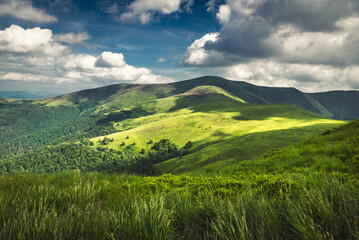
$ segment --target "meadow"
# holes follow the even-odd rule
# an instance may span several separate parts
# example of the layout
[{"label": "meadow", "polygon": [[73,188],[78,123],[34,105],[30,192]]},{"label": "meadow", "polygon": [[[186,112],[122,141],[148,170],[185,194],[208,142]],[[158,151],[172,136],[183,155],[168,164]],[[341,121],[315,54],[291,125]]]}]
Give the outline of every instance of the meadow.
[{"label": "meadow", "polygon": [[[273,89],[209,78],[159,85],[134,85],[124,84],[82,91],[52,98],[31,101],[4,99],[0,100],[0,227],[0,239],[359,239],[359,121],[350,122],[328,119],[318,113],[341,119],[356,113],[350,110],[337,111],[335,107],[324,106],[295,89]],[[295,105],[280,102],[297,102],[311,112]]]},{"label": "meadow", "polygon": [[0,239],[7,239],[359,239],[359,182],[358,178],[359,134],[359,121],[328,131],[289,147],[269,151],[257,161],[243,161],[238,166],[232,167],[225,172],[213,174],[207,172],[206,176],[165,174],[160,176],[150,177],[136,175],[70,171],[54,174],[22,175],[4,175],[0,177]]},{"label": "meadow", "polygon": [[341,180],[343,176],[322,173],[300,174],[281,174],[248,176],[197,177],[166,175],[158,177],[142,177],[130,175],[111,175],[100,173],[88,173],[68,172],[55,175],[32,175],[2,176],[0,182],[0,239],[7,239],[357,239],[359,232],[359,193],[357,180],[349,182]]}]

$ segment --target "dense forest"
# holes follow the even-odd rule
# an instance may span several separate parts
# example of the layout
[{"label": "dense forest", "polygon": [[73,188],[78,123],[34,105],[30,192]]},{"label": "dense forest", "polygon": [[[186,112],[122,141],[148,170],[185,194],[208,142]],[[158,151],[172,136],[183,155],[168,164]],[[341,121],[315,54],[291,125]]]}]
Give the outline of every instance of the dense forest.
[{"label": "dense forest", "polygon": [[167,139],[162,139],[158,142],[150,143],[154,145],[149,150],[141,149],[137,149],[135,144],[118,146],[118,149],[108,148],[106,146],[112,139],[105,138],[99,142],[99,146],[95,147],[93,142],[83,139],[79,142],[71,142],[50,146],[42,147],[19,156],[13,157],[0,161],[0,174],[13,173],[53,173],[71,170],[76,170],[82,172],[96,171],[100,172],[123,173],[134,173],[150,175],[154,174],[153,164],[161,162],[169,159],[187,154],[192,142],[188,142],[184,147],[180,148]]},{"label": "dense forest", "polygon": [[22,154],[28,151],[42,146],[53,145],[70,141],[76,141],[85,138],[90,138],[98,136],[107,135],[116,132],[114,126],[114,121],[120,121],[149,114],[140,108],[136,108],[133,110],[125,110],[105,115],[106,111],[94,112],[100,104],[93,102],[83,102],[73,106],[48,106],[36,103],[31,100],[12,100],[14,101],[1,100],[0,105],[1,109],[0,114],[0,159]]}]

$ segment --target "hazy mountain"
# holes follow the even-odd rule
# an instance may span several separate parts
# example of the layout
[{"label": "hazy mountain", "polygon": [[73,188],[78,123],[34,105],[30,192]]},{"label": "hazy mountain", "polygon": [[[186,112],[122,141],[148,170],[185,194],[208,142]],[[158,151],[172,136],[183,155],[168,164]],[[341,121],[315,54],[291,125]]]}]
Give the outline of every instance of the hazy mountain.
[{"label": "hazy mountain", "polygon": [[0,98],[4,98],[23,99],[37,99],[42,98],[55,96],[57,94],[43,93],[32,93],[24,91],[0,91]]},{"label": "hazy mountain", "polygon": [[166,84],[118,84],[94,89],[84,90],[77,92],[64,95],[55,99],[66,99],[73,102],[87,100],[95,101],[105,103],[111,102],[117,97],[121,97],[121,95],[133,91],[146,93],[141,97],[146,101],[151,94],[150,99],[168,97],[173,95],[182,93],[199,86],[210,85],[219,87],[242,99],[247,103],[252,104],[272,104],[285,103],[294,104],[310,111],[321,114],[326,117],[335,119],[348,120],[359,119],[359,109],[356,104],[359,103],[359,91],[337,91],[317,93],[305,93],[293,88],[269,87],[257,86],[246,82],[238,81],[231,81],[223,78],[211,76],[207,76],[189,80]]}]

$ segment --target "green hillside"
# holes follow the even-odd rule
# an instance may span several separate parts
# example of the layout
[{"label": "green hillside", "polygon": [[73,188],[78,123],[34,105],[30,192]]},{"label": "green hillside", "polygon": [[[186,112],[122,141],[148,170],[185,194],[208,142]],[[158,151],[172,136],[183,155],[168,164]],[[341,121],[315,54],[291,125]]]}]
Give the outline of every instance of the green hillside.
[{"label": "green hillside", "polygon": [[84,173],[73,171],[57,174],[13,175],[0,176],[0,239],[7,239],[198,239],[357,239],[359,232],[358,208],[359,202],[358,160],[359,152],[359,122],[356,121],[309,138],[293,146],[269,151],[257,161],[242,161],[237,166],[228,168],[226,174],[216,174],[211,176],[165,175],[154,177],[143,177],[131,175]]},{"label": "green hillside", "polygon": [[236,168],[241,171],[260,172],[260,173],[287,172],[285,171],[294,172],[316,171],[331,172],[339,172],[358,176],[359,172],[359,121],[353,121],[338,128],[330,129],[320,134],[307,139],[306,140],[289,147],[277,149],[273,149],[265,154],[260,158],[255,161],[245,161],[238,163],[238,166],[234,168],[229,168],[229,171],[235,171],[234,169]]},{"label": "green hillside", "polygon": [[[222,78],[208,76],[180,82],[165,84],[121,84],[92,89],[71,93],[56,97],[32,100],[0,99],[0,159],[23,154],[30,150],[49,145],[54,145],[71,141],[76,141],[114,134],[115,142],[109,145],[112,147],[119,143],[125,134],[133,135],[131,140],[124,140],[125,144],[136,142],[138,148],[147,147],[146,141],[170,138],[177,144],[181,146],[188,141],[193,141],[194,145],[198,151],[198,155],[193,155],[183,158],[183,169],[178,172],[185,172],[186,166],[193,167],[188,163],[196,161],[201,165],[203,161],[215,162],[230,159],[237,155],[240,160],[247,159],[249,155],[256,156],[271,147],[280,147],[284,143],[290,144],[310,134],[326,129],[324,123],[331,127],[333,122],[326,120],[315,122],[300,123],[297,127],[306,127],[305,132],[292,136],[302,136],[298,139],[291,138],[282,131],[288,131],[298,124],[292,118],[307,119],[308,112],[304,112],[300,109],[281,104],[293,104],[324,116],[320,118],[353,119],[359,117],[355,104],[358,92],[354,91],[350,92],[306,94],[292,88],[273,88],[256,86],[245,82],[229,81]],[[239,135],[255,137],[254,131],[258,138],[256,144],[260,150],[251,150],[250,145],[245,152],[232,152],[228,149],[227,154],[220,156],[214,151],[204,149],[207,144],[223,148],[215,142],[221,140],[227,140],[226,146],[242,144],[243,138],[236,139]],[[274,130],[282,132],[288,139],[278,137],[270,146],[259,139],[270,137],[269,132]],[[174,171],[176,167],[171,164],[166,167],[164,163],[158,170],[165,172]],[[203,159],[201,151],[206,151],[209,159]],[[261,131],[257,125],[255,120],[263,122]],[[256,111],[265,113],[266,117],[256,115]],[[225,135],[233,133],[231,140]],[[318,115],[310,115],[315,119],[319,117]],[[248,131],[251,126],[256,130]],[[277,122],[281,124],[274,127]],[[275,106],[269,104],[279,104]]]},{"label": "green hillside", "polygon": [[213,77],[205,77],[176,83],[156,85],[136,85],[124,84],[86,90],[56,97],[36,100],[0,99],[0,239],[357,239],[359,235],[358,207],[359,203],[359,147],[359,121],[349,123],[328,118],[355,118],[354,103],[346,108],[340,106],[356,99],[356,92],[340,97],[333,93],[305,94],[295,89],[258,87],[247,83],[230,81]]},{"label": "green hillside", "polygon": [[[145,168],[148,174],[159,173],[218,172],[222,169],[244,160],[253,160],[269,149],[286,146],[325,130],[344,123],[326,118],[291,104],[264,105],[249,104],[242,99],[218,87],[203,85],[182,93],[162,98],[156,98],[157,91],[145,86],[135,86],[131,91],[125,86],[117,100],[99,99],[99,103],[91,102],[98,91],[87,90],[87,94],[77,92],[76,97],[69,95],[54,99],[48,99],[40,100],[53,106],[41,108],[56,110],[64,109],[75,110],[78,117],[69,121],[58,119],[63,124],[53,127],[48,127],[44,132],[29,128],[36,133],[25,136],[36,143],[36,138],[42,137],[43,145],[55,145],[55,148],[44,148],[38,143],[39,150],[5,160],[0,165],[0,171],[4,173],[27,172],[39,173],[44,172],[56,172],[71,169],[78,169],[82,171],[119,171],[142,172]],[[179,149],[185,146],[187,142],[191,142],[191,148],[187,149],[185,154],[179,154],[167,155],[160,160],[149,161],[149,158],[157,159],[158,153],[151,150],[155,142],[160,142],[162,138],[167,139]],[[78,145],[71,143],[67,146],[68,141],[80,141],[88,144]],[[92,147],[86,139],[98,135],[103,136],[92,138]],[[148,90],[147,95],[141,98],[144,87]],[[164,85],[158,87],[163,91],[168,90]],[[83,100],[80,96],[88,96],[88,100]],[[115,152],[107,152],[107,148],[113,149]],[[134,166],[138,166],[138,171],[134,170]],[[31,106],[37,104],[30,101]],[[143,169],[138,163],[144,164]],[[40,133],[46,133],[45,138]],[[74,145],[75,149],[69,150]],[[133,162],[129,163],[131,157]],[[72,101],[68,99],[77,99]]]},{"label": "green hillside", "polygon": [[[181,173],[199,171],[210,171],[217,170],[242,160],[254,159],[271,148],[286,146],[343,123],[328,119],[324,119],[320,116],[293,105],[286,104],[278,105],[255,105],[247,104],[241,99],[234,97],[222,89],[210,86],[200,86],[183,94],[175,95],[174,97],[164,98],[143,107],[145,109],[150,107],[163,111],[168,110],[160,113],[113,123],[120,132],[105,136],[115,140],[107,145],[116,150],[120,144],[130,145],[134,142],[139,149],[152,147],[147,142],[163,139],[169,139],[179,146],[183,146],[186,142],[191,141],[193,146],[190,154],[157,164],[156,168],[159,173]],[[95,143],[104,138],[102,137],[92,139]]]}]

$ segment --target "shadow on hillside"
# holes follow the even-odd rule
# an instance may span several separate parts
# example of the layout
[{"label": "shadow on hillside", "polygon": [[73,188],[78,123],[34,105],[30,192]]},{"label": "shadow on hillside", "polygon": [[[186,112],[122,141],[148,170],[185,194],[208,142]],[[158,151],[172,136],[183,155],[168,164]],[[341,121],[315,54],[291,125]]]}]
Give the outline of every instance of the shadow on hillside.
[{"label": "shadow on hillside", "polygon": [[265,120],[274,117],[278,117],[305,120],[315,118],[325,118],[325,117],[306,110],[295,105],[289,104],[244,104],[224,95],[211,93],[212,94],[182,95],[175,100],[175,106],[171,108],[168,112],[172,112],[186,108],[194,112],[201,112],[206,113],[211,112],[213,113],[230,112],[239,113],[232,119],[239,120]]},{"label": "shadow on hillside", "polygon": [[187,108],[195,112],[208,112],[225,111],[229,108],[238,108],[244,104],[222,94],[210,93],[210,94],[183,95],[179,96],[175,101],[175,106],[168,110],[168,112],[173,112],[182,109]]},{"label": "shadow on hillside", "polygon": [[324,116],[317,114],[313,113],[295,105],[289,104],[273,104],[269,105],[250,105],[244,106],[239,109],[239,115],[233,117],[233,119],[238,120],[266,120],[273,117],[287,118],[290,119],[307,120],[321,118],[325,118]]},{"label": "shadow on hillside", "polygon": [[163,162],[158,166],[162,171],[166,169],[168,173],[174,173],[178,174],[193,171],[202,170],[211,164],[216,162],[223,161],[219,165],[215,165],[217,170],[239,162],[245,160],[256,160],[264,153],[274,148],[280,148],[288,146],[309,138],[321,133],[329,128],[336,127],[338,124],[315,124],[315,125],[304,127],[295,127],[288,129],[266,131],[264,132],[257,132],[209,142],[201,141],[193,142],[194,147],[184,159],[174,159]]}]

